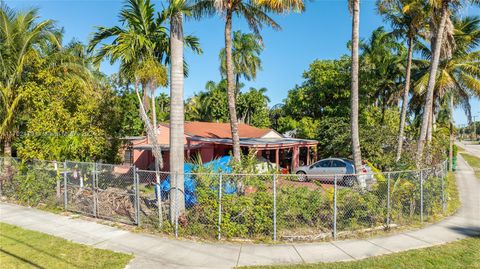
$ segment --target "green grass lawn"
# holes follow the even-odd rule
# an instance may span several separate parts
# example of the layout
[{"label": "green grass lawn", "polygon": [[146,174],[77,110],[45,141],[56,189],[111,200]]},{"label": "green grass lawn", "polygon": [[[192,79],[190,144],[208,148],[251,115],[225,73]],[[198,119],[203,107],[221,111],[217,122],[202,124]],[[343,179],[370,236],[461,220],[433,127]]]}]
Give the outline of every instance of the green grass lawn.
[{"label": "green grass lawn", "polygon": [[132,258],[132,255],[123,254],[110,251],[93,248],[88,246],[75,243],[56,237],[42,233],[24,229],[16,226],[0,223],[0,267],[4,269],[15,268],[124,268]]},{"label": "green grass lawn", "polygon": [[476,170],[475,175],[476,173],[477,178],[480,179],[480,158],[477,157],[464,152],[462,152],[460,153],[465,160],[470,166]]},{"label": "green grass lawn", "polygon": [[311,264],[306,264],[282,266],[246,267],[244,268],[261,268],[284,269],[291,269],[295,268],[302,269],[312,268],[319,269],[361,269],[365,268],[384,269],[409,269],[413,268],[418,269],[461,269],[480,268],[480,237],[475,238],[470,238],[440,246],[432,247],[418,250],[414,250],[388,255],[365,259],[360,261],[346,262]]}]

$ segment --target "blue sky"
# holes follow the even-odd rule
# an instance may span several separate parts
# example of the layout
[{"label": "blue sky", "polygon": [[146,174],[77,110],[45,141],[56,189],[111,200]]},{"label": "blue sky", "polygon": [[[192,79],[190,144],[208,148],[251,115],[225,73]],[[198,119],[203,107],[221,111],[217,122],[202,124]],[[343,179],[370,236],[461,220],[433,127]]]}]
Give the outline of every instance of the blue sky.
[{"label": "blue sky", "polygon": [[[262,31],[265,47],[262,57],[263,71],[259,72],[256,81],[246,83],[246,87],[266,87],[271,101],[271,105],[281,102],[287,95],[288,90],[302,83],[302,74],[314,59],[334,59],[349,52],[345,44],[350,38],[351,20],[347,6],[347,1],[332,0],[307,2],[307,11],[302,14],[289,14],[273,16],[282,27],[282,31],[276,31],[266,28]],[[57,20],[59,26],[64,27],[65,35],[65,43],[73,39],[86,43],[95,26],[112,26],[118,24],[117,15],[123,4],[121,0],[7,0],[9,6],[20,9],[35,7],[40,8],[40,17]],[[220,78],[219,69],[218,53],[223,46],[223,21],[217,17],[198,21],[188,20],[185,25],[185,32],[199,37],[204,54],[198,56],[186,51],[186,57],[190,67],[190,75],[185,82],[185,93],[187,97],[203,89],[206,82],[210,80],[216,81]],[[366,1],[362,0],[360,18],[360,38],[368,38],[373,30],[383,25],[382,18],[375,12],[375,1],[370,0]],[[456,124],[465,124],[467,120],[462,110],[457,109],[455,113]],[[102,64],[101,69],[104,73],[110,74],[117,71],[117,65]],[[477,98],[471,101],[473,115],[480,115],[480,103]],[[480,9],[470,7],[461,12],[465,15],[480,15]],[[234,29],[248,30],[243,21],[236,19],[234,23]],[[156,5],[157,9],[161,9],[162,1],[153,1]]]}]

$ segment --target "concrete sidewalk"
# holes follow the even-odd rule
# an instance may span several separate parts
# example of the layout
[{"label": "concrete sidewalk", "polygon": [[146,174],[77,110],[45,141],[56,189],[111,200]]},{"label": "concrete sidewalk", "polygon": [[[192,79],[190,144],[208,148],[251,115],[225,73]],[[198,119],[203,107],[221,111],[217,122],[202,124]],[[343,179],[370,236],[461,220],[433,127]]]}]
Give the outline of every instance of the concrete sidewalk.
[{"label": "concrete sidewalk", "polygon": [[0,221],[33,230],[42,232],[99,248],[129,253],[133,253],[135,257],[129,265],[128,268],[229,268],[246,265],[260,265],[346,261],[358,259],[436,245],[480,234],[480,182],[476,180],[472,170],[467,167],[460,155],[457,166],[457,177],[463,206],[457,214],[438,223],[418,230],[381,237],[363,240],[350,240],[321,243],[301,243],[274,245],[214,243],[202,243],[170,239],[142,234],[134,233],[84,220],[75,219],[38,210],[0,202]]}]

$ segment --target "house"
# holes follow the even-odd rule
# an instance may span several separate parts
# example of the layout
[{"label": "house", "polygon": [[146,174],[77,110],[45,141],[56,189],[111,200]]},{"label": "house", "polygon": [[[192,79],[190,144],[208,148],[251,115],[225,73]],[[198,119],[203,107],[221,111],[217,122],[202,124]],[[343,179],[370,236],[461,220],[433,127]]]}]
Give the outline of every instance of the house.
[{"label": "house", "polygon": [[[272,129],[254,127],[246,124],[239,124],[240,147],[243,153],[247,154],[253,152],[263,159],[276,164],[275,166],[292,170],[301,165],[308,165],[315,161],[318,141],[285,137]],[[219,157],[231,154],[232,147],[230,123],[194,122],[185,122],[185,141],[184,139],[186,162],[190,161],[194,157],[199,156],[203,162],[208,162]],[[140,169],[152,170],[154,167],[154,158],[152,152],[152,147],[147,137],[125,137],[126,145],[124,152],[124,162],[128,164],[132,164],[136,166]],[[168,170],[169,164],[169,124],[160,124],[157,129],[157,141],[162,150],[164,166],[164,170]]]}]

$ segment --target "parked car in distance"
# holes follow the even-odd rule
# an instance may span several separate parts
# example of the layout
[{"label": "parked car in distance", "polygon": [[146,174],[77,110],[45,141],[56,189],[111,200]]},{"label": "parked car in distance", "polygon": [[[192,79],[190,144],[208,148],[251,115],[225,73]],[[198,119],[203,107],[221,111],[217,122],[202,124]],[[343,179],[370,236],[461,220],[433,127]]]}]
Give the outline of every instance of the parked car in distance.
[{"label": "parked car in distance", "polygon": [[373,180],[373,173],[371,168],[365,164],[362,165],[362,175],[355,175],[355,166],[352,160],[341,158],[326,158],[318,161],[311,165],[298,167],[294,172],[297,174],[300,181],[306,181],[314,179],[324,181],[333,182],[337,175],[337,181],[347,186],[353,186],[356,182],[363,187],[365,187],[366,182]]}]

